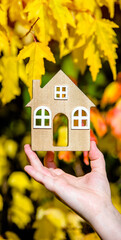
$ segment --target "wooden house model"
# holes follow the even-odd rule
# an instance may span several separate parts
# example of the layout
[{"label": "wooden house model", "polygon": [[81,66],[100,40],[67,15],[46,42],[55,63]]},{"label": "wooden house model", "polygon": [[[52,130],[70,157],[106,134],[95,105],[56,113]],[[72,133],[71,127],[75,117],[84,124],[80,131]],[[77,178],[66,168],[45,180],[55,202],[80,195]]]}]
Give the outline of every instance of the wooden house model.
[{"label": "wooden house model", "polygon": [[[42,89],[40,86],[40,80],[33,80],[33,97],[31,101],[25,106],[31,107],[31,142],[32,150],[37,151],[89,151],[90,147],[90,108],[95,106],[83,92],[60,70]],[[53,121],[55,117],[58,113],[62,113],[67,117],[68,121],[68,142],[67,146],[53,146]]]}]

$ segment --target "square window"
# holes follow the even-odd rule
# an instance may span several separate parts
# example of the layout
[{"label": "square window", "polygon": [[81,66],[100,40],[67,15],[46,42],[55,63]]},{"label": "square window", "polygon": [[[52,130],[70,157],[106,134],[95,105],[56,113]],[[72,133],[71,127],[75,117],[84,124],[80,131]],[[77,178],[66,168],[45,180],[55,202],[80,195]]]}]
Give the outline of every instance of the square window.
[{"label": "square window", "polygon": [[79,124],[78,120],[74,120],[74,127],[79,126]]},{"label": "square window", "polygon": [[41,126],[41,119],[36,119],[36,126]]}]

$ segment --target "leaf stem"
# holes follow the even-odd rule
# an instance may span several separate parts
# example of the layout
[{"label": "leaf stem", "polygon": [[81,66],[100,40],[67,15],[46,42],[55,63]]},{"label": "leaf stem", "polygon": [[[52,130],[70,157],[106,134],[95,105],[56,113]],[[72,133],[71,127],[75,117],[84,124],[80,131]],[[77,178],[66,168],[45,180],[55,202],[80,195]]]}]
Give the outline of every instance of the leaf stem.
[{"label": "leaf stem", "polygon": [[[28,35],[31,31],[34,26],[40,18],[38,17],[34,23],[32,25],[29,30],[25,35],[20,38],[21,39],[22,39]],[[35,38],[34,39],[35,41]]]}]

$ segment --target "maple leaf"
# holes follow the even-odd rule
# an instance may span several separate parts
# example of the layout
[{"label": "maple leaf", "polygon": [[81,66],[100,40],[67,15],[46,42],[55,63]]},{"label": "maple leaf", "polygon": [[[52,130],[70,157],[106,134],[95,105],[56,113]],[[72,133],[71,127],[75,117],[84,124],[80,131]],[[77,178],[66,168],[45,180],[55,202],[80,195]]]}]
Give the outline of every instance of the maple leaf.
[{"label": "maple leaf", "polygon": [[24,47],[20,52],[18,56],[18,60],[20,60],[24,59],[29,58],[29,61],[26,66],[26,72],[28,77],[27,80],[26,84],[29,88],[29,92],[31,96],[32,94],[32,80],[35,79],[41,79],[41,76],[45,73],[44,62],[43,58],[47,58],[46,59],[55,63],[55,60],[51,51],[50,52],[50,48],[43,43],[36,42],[32,42],[32,43]]},{"label": "maple leaf", "polygon": [[97,75],[97,74],[99,71],[99,70],[102,66],[100,58],[100,56],[97,46],[96,48],[95,40],[94,35],[86,45],[84,53],[84,57],[87,61],[87,63],[89,66],[90,71],[92,75],[92,78],[95,82]]},{"label": "maple leaf", "polygon": [[114,28],[118,28],[118,27],[115,23],[110,21],[106,19],[103,19],[99,20],[99,19],[95,21],[96,27],[95,33],[97,41],[97,43],[99,46],[100,52],[101,50],[104,55],[104,57],[108,60],[113,74],[113,78],[116,79],[116,61],[117,57],[116,50],[117,46],[116,41],[116,34],[113,29]]},{"label": "maple leaf", "polygon": [[0,95],[1,99],[4,105],[5,104],[9,102],[17,96],[20,95],[19,81],[18,72],[18,67],[16,59],[16,57],[12,56],[8,57],[3,57],[1,61],[1,66],[0,70],[2,78],[2,89]]}]

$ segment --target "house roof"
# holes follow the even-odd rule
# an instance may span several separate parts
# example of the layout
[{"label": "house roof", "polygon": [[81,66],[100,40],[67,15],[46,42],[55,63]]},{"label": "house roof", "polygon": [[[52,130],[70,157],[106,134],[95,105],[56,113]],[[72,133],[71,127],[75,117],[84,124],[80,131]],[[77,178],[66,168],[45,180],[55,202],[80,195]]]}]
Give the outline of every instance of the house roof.
[{"label": "house roof", "polygon": [[[59,71],[58,71],[50,81],[42,88],[41,87],[37,88],[37,90],[40,94],[41,91],[45,91],[51,87],[56,85],[60,85],[67,84],[69,83],[69,87],[70,86],[74,89],[76,90],[76,94],[78,90],[78,94],[81,94],[82,96],[86,101],[90,107],[95,107],[94,103],[77,87],[65,73],[61,70]],[[32,99],[26,106],[27,107],[32,107],[33,105],[33,103],[36,98],[34,95]],[[33,80],[33,87],[35,83],[36,84],[38,85],[36,86],[40,86],[40,80]],[[74,90],[73,91],[74,93]],[[76,99],[76,96],[75,97]]]}]

